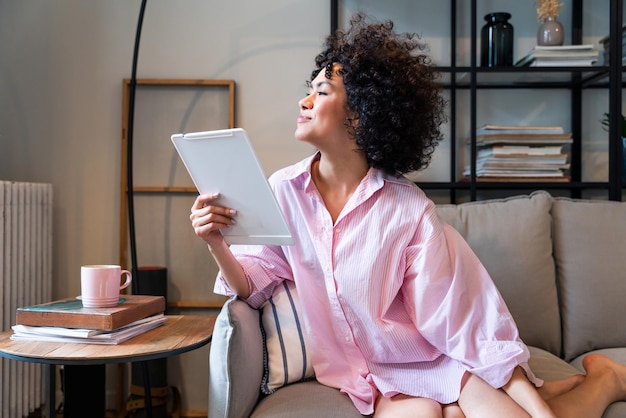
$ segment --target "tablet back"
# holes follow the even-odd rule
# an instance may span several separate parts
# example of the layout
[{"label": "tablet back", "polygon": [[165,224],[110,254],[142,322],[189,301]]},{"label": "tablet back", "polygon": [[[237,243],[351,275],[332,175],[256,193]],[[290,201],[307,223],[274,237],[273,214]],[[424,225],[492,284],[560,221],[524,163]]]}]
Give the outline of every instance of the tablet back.
[{"label": "tablet back", "polygon": [[236,224],[221,231],[228,244],[247,244],[292,245],[294,241],[280,209],[263,172],[245,131],[240,128],[172,135],[171,139],[200,194],[220,193],[220,197],[215,201],[216,205],[237,209]]}]

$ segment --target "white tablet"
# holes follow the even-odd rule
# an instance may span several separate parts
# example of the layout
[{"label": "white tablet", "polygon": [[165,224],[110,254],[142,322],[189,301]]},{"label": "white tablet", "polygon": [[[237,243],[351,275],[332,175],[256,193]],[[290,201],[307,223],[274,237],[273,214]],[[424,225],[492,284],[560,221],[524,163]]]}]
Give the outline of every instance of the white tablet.
[{"label": "white tablet", "polygon": [[196,187],[201,194],[220,192],[220,197],[215,203],[238,210],[236,224],[221,231],[228,244],[292,245],[294,241],[280,208],[277,203],[248,138],[246,132],[241,128],[173,135],[171,139]]}]

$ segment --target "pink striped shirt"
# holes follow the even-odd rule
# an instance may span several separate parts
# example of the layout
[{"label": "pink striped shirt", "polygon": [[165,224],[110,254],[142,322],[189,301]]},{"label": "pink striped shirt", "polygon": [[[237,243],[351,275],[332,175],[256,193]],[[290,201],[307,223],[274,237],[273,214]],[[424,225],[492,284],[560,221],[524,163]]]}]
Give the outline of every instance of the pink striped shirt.
[{"label": "pink striped shirt", "polygon": [[[434,205],[418,187],[406,179],[387,175],[380,170],[370,169],[334,224],[310,176],[310,166],[314,156],[274,174],[269,180],[297,243],[292,246],[232,246],[233,251],[245,270],[252,293],[247,301],[256,308],[268,299],[277,283],[283,280],[294,280],[299,293],[316,379],[323,384],[338,388],[347,393],[362,414],[371,414],[378,390],[387,397],[400,393],[429,398],[445,404],[458,400],[461,378],[465,371],[478,375],[494,387],[501,387],[509,380],[515,366],[522,365],[532,382],[540,384],[526,365],[530,353],[519,338],[515,323],[487,272],[459,234],[437,217]],[[214,286],[217,293],[232,294],[221,277]]]}]

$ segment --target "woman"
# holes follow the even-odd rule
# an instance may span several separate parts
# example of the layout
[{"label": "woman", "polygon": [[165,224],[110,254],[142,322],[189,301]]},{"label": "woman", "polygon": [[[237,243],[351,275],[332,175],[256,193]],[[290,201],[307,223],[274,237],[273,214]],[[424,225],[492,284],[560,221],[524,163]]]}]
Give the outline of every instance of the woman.
[{"label": "woman", "polygon": [[444,120],[444,102],[435,83],[436,75],[417,37],[394,34],[392,23],[367,24],[363,15],[354,16],[349,31],[328,37],[325,51],[317,57],[308,95],[301,100],[295,138],[317,148],[315,155],[272,175],[269,180],[297,243],[293,246],[226,246],[220,231],[236,222],[236,208],[219,207],[219,195],[202,195],[195,200],[190,218],[196,234],[206,241],[220,269],[215,292],[242,297],[252,306],[259,307],[282,280],[294,280],[298,288],[313,365],[318,381],[346,392],[362,414],[377,417],[560,417],[573,416],[600,417],[609,403],[626,398],[626,367],[599,355],[586,358],[587,375],[545,384],[528,369],[528,352],[505,305],[488,274],[459,234],[437,217],[433,203],[401,174],[425,168],[441,136],[440,127]]}]

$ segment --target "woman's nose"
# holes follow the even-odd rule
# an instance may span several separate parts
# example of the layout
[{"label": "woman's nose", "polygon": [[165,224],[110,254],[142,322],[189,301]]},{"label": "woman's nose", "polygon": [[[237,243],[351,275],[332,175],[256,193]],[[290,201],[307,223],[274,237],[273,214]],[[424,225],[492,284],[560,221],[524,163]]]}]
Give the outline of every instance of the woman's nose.
[{"label": "woman's nose", "polygon": [[299,105],[301,109],[308,109],[312,108],[313,104],[313,102],[311,96],[312,95],[307,95],[299,101]]}]

